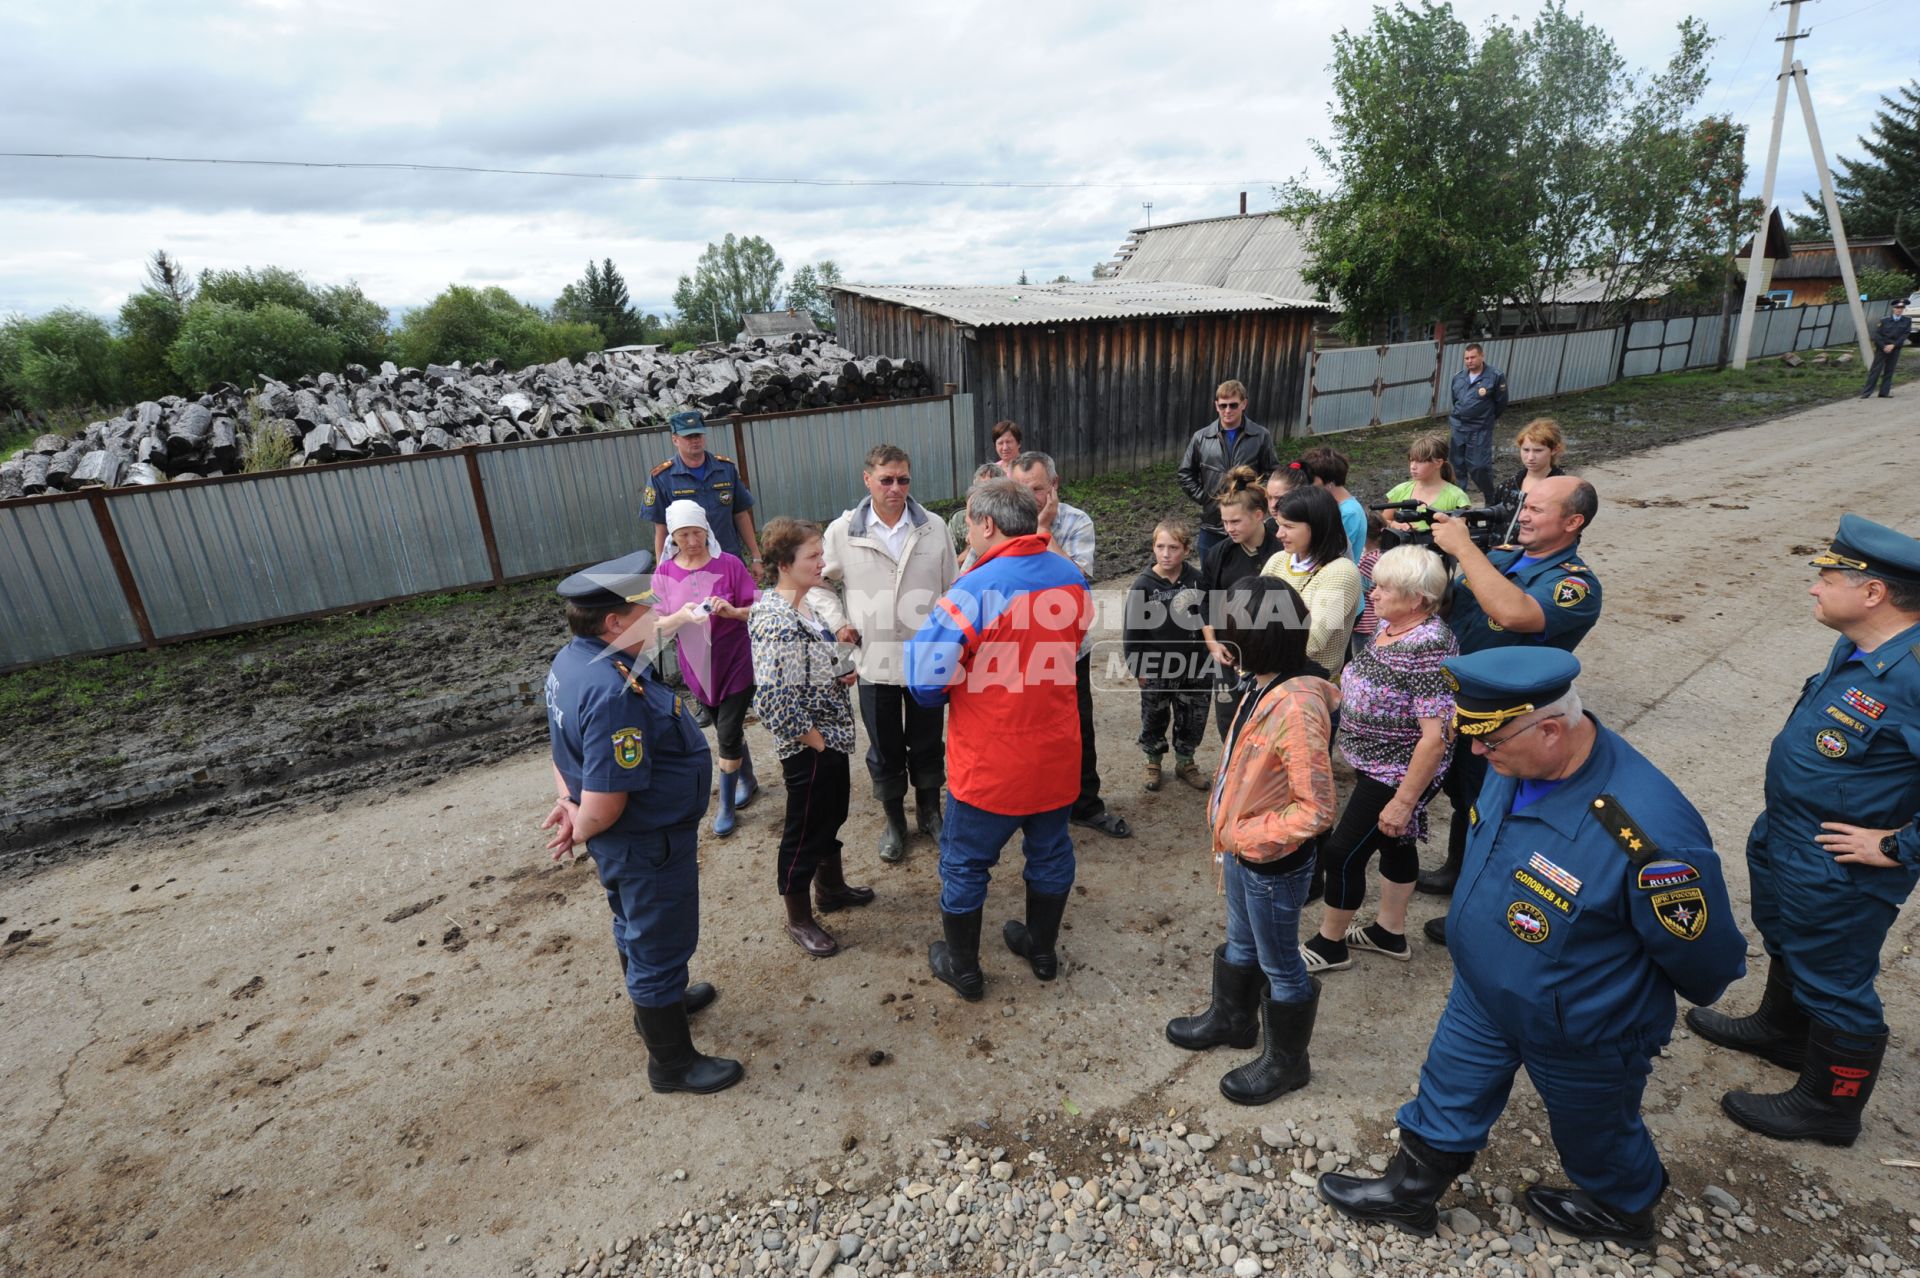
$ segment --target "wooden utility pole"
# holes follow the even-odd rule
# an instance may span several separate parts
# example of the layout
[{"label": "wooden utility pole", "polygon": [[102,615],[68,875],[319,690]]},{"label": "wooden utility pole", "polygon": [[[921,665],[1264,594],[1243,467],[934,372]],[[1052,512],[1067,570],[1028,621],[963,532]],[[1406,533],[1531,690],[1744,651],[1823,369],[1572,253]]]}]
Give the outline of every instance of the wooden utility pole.
[{"label": "wooden utility pole", "polygon": [[1839,269],[1863,360],[1871,361],[1870,342],[1841,215],[1807,83],[1805,65],[1792,56],[1796,41],[1807,36],[1799,28],[1798,15],[1803,0],[1788,0],[1787,34],[1777,38],[1783,49],[1763,184],[1759,225],[1753,239],[1733,362],[1735,369],[1745,369],[1748,358],[1768,230],[1775,207],[1774,190],[1786,111],[1788,82],[1794,83],[1821,185],[1823,200],[1833,239]]}]

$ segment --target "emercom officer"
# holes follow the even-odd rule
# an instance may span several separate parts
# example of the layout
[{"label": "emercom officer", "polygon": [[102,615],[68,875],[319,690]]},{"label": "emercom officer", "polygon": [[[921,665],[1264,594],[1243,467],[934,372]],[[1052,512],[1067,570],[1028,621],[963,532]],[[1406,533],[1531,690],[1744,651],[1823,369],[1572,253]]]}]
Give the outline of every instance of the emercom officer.
[{"label": "emercom officer", "polygon": [[670,426],[676,457],[653,468],[643,497],[642,516],[655,524],[654,557],[658,561],[667,537],[667,507],[675,500],[687,499],[697,502],[706,512],[718,549],[735,556],[757,571],[761,562],[751,511],[755,502],[732,459],[706,451],[704,418],[699,412],[685,411],[671,415]]},{"label": "emercom officer", "polygon": [[702,1055],[692,1045],[688,1016],[714,1000],[711,984],[688,985],[688,966],[697,945],[699,918],[697,831],[711,790],[712,759],[705,739],[679,695],[650,676],[640,656],[656,641],[655,598],[648,584],[652,557],[643,551],[570,576],[559,585],[573,638],[556,656],[544,685],[557,801],[541,828],[558,827],[549,848],[556,860],[584,842],[607,896],[636,1028],[649,1052],[648,1077],[654,1092],[716,1092],[736,1084],[744,1072],[738,1061]]},{"label": "emercom officer", "polygon": [[1450,386],[1451,463],[1459,481],[1470,480],[1480,491],[1490,506],[1496,499],[1496,485],[1492,464],[1493,433],[1498,417],[1509,402],[1508,384],[1502,372],[1486,363],[1480,343],[1468,343],[1463,350],[1464,371],[1455,375]]}]

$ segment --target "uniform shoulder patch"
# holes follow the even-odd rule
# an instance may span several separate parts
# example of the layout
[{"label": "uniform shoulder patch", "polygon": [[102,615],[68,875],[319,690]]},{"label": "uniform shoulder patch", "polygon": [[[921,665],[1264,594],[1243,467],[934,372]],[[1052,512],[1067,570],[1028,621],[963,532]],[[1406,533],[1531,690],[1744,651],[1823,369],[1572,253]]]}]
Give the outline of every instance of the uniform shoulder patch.
[{"label": "uniform shoulder patch", "polygon": [[1644,832],[1614,796],[1604,794],[1593,800],[1592,808],[1595,818],[1613,836],[1634,866],[1639,867],[1657,858],[1661,851],[1652,838]]},{"label": "uniform shoulder patch", "polygon": [[1659,859],[1640,866],[1637,872],[1637,885],[1640,890],[1647,891],[1672,889],[1699,880],[1700,874],[1696,867],[1683,861],[1668,859]]},{"label": "uniform shoulder patch", "polygon": [[663,473],[670,469],[674,462],[670,459],[667,461],[661,462],[650,471],[650,475],[658,475]]},{"label": "uniform shoulder patch", "polygon": [[642,733],[636,728],[624,728],[614,732],[611,738],[616,763],[623,769],[631,769],[638,766],[643,757]]},{"label": "uniform shoulder patch", "polygon": [[730,465],[735,465],[734,459],[722,454],[714,453],[712,455],[715,460]]},{"label": "uniform shoulder patch", "polygon": [[1698,939],[1705,931],[1708,915],[1707,905],[1703,891],[1693,886],[1672,891],[1657,893],[1650,898],[1656,916],[1665,929],[1682,940],[1691,942]]},{"label": "uniform shoulder patch", "polygon": [[1588,584],[1581,578],[1569,576],[1556,583],[1552,592],[1552,598],[1555,605],[1564,608],[1576,607],[1588,597],[1589,591]]}]

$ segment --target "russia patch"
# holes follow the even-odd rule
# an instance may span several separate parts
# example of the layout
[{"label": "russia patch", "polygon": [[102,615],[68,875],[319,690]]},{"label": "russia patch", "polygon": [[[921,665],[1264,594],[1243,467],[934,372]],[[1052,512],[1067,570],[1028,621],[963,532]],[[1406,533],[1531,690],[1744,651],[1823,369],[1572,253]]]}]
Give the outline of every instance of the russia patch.
[{"label": "russia patch", "polygon": [[1665,890],[1699,880],[1700,874],[1694,866],[1677,860],[1664,859],[1650,862],[1640,868],[1637,877],[1637,886],[1642,890]]}]

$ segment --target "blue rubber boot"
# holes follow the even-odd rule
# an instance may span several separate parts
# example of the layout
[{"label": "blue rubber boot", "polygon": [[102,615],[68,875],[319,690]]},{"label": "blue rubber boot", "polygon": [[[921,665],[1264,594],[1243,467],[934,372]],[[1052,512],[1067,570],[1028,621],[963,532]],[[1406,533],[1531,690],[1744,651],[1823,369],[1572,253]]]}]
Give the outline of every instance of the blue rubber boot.
[{"label": "blue rubber boot", "polygon": [[713,821],[713,832],[717,837],[726,838],[732,835],[736,827],[736,789],[733,775],[722,773],[719,786],[720,810]]},{"label": "blue rubber boot", "polygon": [[743,746],[740,769],[734,774],[735,796],[735,807],[744,809],[760,790],[754,773],[750,747]]}]

